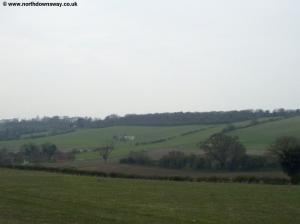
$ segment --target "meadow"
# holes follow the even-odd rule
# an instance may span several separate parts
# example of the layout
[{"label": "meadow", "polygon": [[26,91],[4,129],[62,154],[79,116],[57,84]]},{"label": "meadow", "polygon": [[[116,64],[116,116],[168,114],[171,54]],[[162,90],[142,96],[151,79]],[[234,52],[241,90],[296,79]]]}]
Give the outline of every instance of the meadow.
[{"label": "meadow", "polygon": [[300,137],[300,117],[294,117],[292,118],[284,119],[272,122],[268,122],[256,125],[251,127],[240,129],[230,132],[231,135],[234,135],[239,137],[242,143],[246,146],[248,150],[257,150],[263,149],[267,147],[274,142],[276,138],[284,136],[291,136]]},{"label": "meadow", "polygon": [[[162,154],[171,150],[181,150],[189,152],[199,152],[198,143],[206,139],[213,134],[222,131],[226,125],[221,123],[220,125],[201,125],[169,126],[156,127],[146,126],[116,126],[104,128],[92,129],[80,129],[74,132],[52,136],[38,138],[4,141],[0,141],[0,148],[5,147],[11,150],[17,150],[23,144],[30,142],[38,144],[49,142],[56,144],[59,149],[67,151],[74,149],[84,149],[88,151],[78,154],[77,159],[82,160],[94,159],[99,157],[98,153],[90,150],[114,142],[114,149],[110,158],[118,158],[126,155],[131,151],[153,151],[157,154]],[[251,121],[247,121],[234,124],[236,128],[226,134],[238,136],[241,142],[246,146],[248,153],[257,154],[264,153],[270,145],[274,142],[277,137],[290,135],[291,136],[299,137],[300,133],[300,117],[284,118],[273,121],[268,118],[264,118],[260,119],[258,124],[253,126],[248,126]],[[136,137],[134,141],[113,141],[113,136],[117,135],[127,135]]]},{"label": "meadow", "polygon": [[[111,143],[114,135],[124,135],[135,136],[135,141],[114,141],[114,145],[115,149],[112,156],[126,155],[129,151],[133,150],[137,151],[142,150],[147,150],[161,148],[175,148],[196,149],[197,142],[202,139],[204,140],[212,134],[221,130],[223,126],[216,126],[218,127],[203,125],[191,125],[187,126],[154,127],[145,126],[117,126],[105,128],[93,129],[85,129],[65,134],[40,138],[26,139],[7,141],[0,141],[0,147],[5,147],[12,150],[16,150],[23,144],[31,142],[33,143],[40,144],[47,142],[55,143],[59,149],[63,150],[80,149],[91,149]],[[156,143],[151,143],[151,141],[156,141],[162,139],[166,139],[169,138],[168,140]],[[93,153],[87,153],[87,155],[83,155],[83,158],[89,158],[89,154],[93,155]],[[136,145],[136,143],[147,143],[145,144]],[[184,134],[192,132],[192,134],[184,135]]]},{"label": "meadow", "polygon": [[79,224],[112,223],[241,223],[271,223],[275,224],[294,223],[300,223],[300,187],[288,185],[237,184],[227,183],[221,184],[165,181],[118,179],[78,176],[42,172],[38,171],[23,171],[4,169],[0,169],[0,223],[11,224],[26,224],[55,223],[60,224],[75,223]]}]

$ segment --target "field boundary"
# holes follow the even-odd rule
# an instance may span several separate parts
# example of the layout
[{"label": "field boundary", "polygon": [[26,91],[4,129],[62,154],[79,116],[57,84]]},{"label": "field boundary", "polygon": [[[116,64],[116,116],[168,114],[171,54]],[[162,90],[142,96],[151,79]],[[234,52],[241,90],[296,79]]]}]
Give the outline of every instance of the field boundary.
[{"label": "field boundary", "polygon": [[248,176],[226,177],[219,177],[215,176],[205,177],[199,177],[195,178],[186,176],[187,177],[177,176],[146,176],[140,175],[119,173],[113,172],[90,171],[67,168],[47,167],[43,166],[13,165],[0,165],[0,168],[14,169],[18,170],[39,171],[67,174],[69,175],[88,176],[100,177],[115,178],[135,179],[158,180],[175,181],[198,182],[223,183],[237,183],[260,184],[284,185],[291,184],[289,179],[283,178],[278,178],[262,177]]},{"label": "field boundary", "polygon": [[216,126],[211,126],[209,127],[202,128],[200,129],[196,129],[189,131],[188,131],[171,136],[163,138],[151,140],[151,141],[140,142],[136,142],[135,144],[136,146],[143,145],[148,145],[160,143],[168,141],[175,139],[179,137],[182,137],[193,134],[208,130],[213,128]]}]

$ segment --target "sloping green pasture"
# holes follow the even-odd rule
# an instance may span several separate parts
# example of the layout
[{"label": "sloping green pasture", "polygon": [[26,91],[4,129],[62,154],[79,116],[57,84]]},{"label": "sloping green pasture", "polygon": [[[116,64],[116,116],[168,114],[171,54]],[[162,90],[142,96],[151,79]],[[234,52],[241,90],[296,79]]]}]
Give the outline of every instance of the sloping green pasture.
[{"label": "sloping green pasture", "polygon": [[[17,150],[22,144],[30,142],[38,144],[49,142],[56,144],[61,150],[82,149],[90,150],[94,148],[103,146],[112,142],[114,135],[124,135],[135,136],[135,141],[114,141],[115,148],[111,157],[117,157],[126,155],[131,151],[170,149],[193,151],[194,150],[199,150],[197,144],[213,134],[221,131],[227,125],[189,125],[187,126],[155,127],[143,126],[119,126],[95,129],[88,129],[78,130],[74,132],[55,136],[51,136],[39,138],[5,141],[0,141],[0,147],[5,147],[12,150]],[[284,119],[268,122],[268,119],[260,119],[260,123],[252,127],[240,128],[248,125],[249,121],[234,124],[238,129],[227,133],[238,136],[250,153],[262,153],[272,144],[277,137],[288,135],[293,136],[300,137],[300,117],[294,117],[292,118]],[[98,157],[98,153],[90,151],[78,155],[77,159],[94,159]]]}]

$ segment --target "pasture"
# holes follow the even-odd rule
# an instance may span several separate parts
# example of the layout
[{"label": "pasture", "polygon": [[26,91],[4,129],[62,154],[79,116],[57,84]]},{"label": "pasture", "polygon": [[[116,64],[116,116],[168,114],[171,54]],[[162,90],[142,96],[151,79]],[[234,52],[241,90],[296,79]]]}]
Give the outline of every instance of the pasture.
[{"label": "pasture", "polygon": [[263,223],[283,224],[288,223],[300,223],[300,187],[287,185],[282,186],[246,184],[222,184],[183,182],[140,180],[102,178],[79,176],[75,176],[35,171],[23,171],[0,169],[0,223],[11,224],[26,224],[55,223],[60,224],[75,223],[79,224],[112,223],[228,223],[258,224]]},{"label": "pasture", "polygon": [[251,127],[240,129],[230,132],[231,135],[235,135],[239,137],[242,143],[247,146],[248,150],[262,149],[268,146],[273,143],[276,138],[284,136],[291,136],[300,137],[300,116],[291,118],[284,119],[272,122],[268,122],[256,125]]},{"label": "pasture", "polygon": [[[111,158],[118,158],[126,155],[131,151],[155,151],[156,154],[162,154],[171,150],[181,150],[189,152],[199,152],[198,143],[204,140],[213,134],[222,131],[226,125],[223,124],[219,125],[198,125],[153,127],[149,126],[116,126],[104,128],[92,129],[80,129],[74,132],[52,136],[38,138],[4,141],[0,141],[0,148],[5,147],[11,150],[17,150],[22,144],[32,142],[38,144],[49,142],[56,144],[59,149],[67,151],[74,149],[80,149],[86,151],[77,155],[77,160],[86,160],[98,158],[98,153],[91,151],[91,149],[108,144],[113,143],[115,148],[112,153]],[[272,121],[265,118],[260,119],[257,125],[248,127],[250,121],[235,123],[237,129],[229,132],[227,134],[238,136],[247,149],[248,153],[257,154],[263,153],[274,141],[277,137],[289,135],[299,137],[300,135],[300,117],[286,118]],[[132,141],[122,141],[114,140],[113,137],[124,135],[133,136],[136,138]]]}]

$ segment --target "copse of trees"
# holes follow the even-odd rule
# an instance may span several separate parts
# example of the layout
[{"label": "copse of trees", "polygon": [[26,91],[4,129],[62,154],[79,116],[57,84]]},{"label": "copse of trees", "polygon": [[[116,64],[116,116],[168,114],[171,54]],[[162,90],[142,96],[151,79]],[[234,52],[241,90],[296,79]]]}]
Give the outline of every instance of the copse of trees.
[{"label": "copse of trees", "polygon": [[37,162],[45,161],[49,161],[53,160],[53,156],[58,152],[57,146],[55,144],[49,143],[45,143],[41,145],[37,145],[32,143],[28,143],[23,145],[20,147],[20,153],[23,154],[24,158],[25,161],[34,163]]},{"label": "copse of trees", "polygon": [[281,137],[276,140],[275,144],[272,145],[270,150],[273,153],[277,156],[279,162],[284,172],[290,177],[291,181],[291,183],[295,184],[300,183],[300,140],[294,137]]},{"label": "copse of trees", "polygon": [[44,156],[41,151],[39,146],[35,144],[31,143],[29,143],[21,146],[20,151],[24,156],[24,161],[32,162],[36,162],[44,160]]},{"label": "copse of trees", "polygon": [[45,143],[41,145],[37,145],[32,143],[28,143],[21,146],[19,150],[16,152],[11,152],[6,149],[0,149],[0,164],[3,165],[12,165],[25,164],[29,163],[34,164],[43,162],[58,161],[63,161],[70,160],[74,159],[75,154],[72,152],[62,152],[58,150],[56,145],[54,144],[49,143]]},{"label": "copse of trees", "polygon": [[160,167],[172,169],[193,169],[197,170],[210,169],[210,167],[207,161],[204,157],[200,155],[190,154],[186,155],[186,154],[180,151],[172,151],[165,155],[157,162]]},{"label": "copse of trees", "polygon": [[130,155],[124,158],[120,159],[120,163],[127,164],[135,165],[156,166],[164,168],[173,169],[189,169],[193,170],[216,171],[260,171],[274,169],[279,169],[280,167],[279,163],[268,155],[246,155],[243,159],[235,169],[229,169],[228,167],[222,168],[220,166],[216,166],[214,162],[210,159],[204,155],[186,154],[180,151],[172,151],[167,154],[163,156],[157,161],[152,159],[144,152],[131,152]]},{"label": "copse of trees", "polygon": [[206,140],[198,144],[200,148],[205,153],[200,155],[192,154],[186,154],[181,151],[172,151],[162,157],[157,161],[152,160],[143,152],[136,152],[132,153],[127,157],[120,160],[120,163],[150,165],[173,169],[184,169],[207,170],[237,171],[247,171],[276,169],[280,169],[279,162],[271,156],[267,154],[263,155],[248,155],[245,148],[241,142],[239,142],[238,138],[233,136],[228,136],[223,133],[218,133],[213,135]]}]

